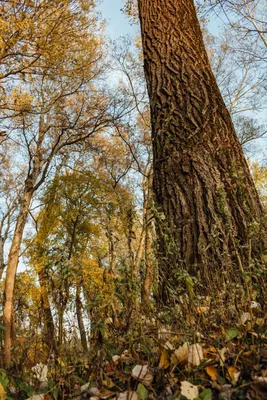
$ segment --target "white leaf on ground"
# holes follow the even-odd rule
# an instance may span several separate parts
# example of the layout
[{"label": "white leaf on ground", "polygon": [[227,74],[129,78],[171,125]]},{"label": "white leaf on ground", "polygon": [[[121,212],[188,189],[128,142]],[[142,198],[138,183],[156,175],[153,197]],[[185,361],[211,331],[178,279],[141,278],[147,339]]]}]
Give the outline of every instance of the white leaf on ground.
[{"label": "white leaf on ground", "polygon": [[170,341],[168,341],[162,346],[167,350],[172,350],[170,351],[174,350],[174,347]]},{"label": "white leaf on ground", "polygon": [[172,362],[175,364],[183,363],[188,361],[189,343],[185,342],[184,344],[174,351],[173,355],[172,356]]},{"label": "white leaf on ground", "polygon": [[199,396],[199,392],[198,387],[187,381],[182,381],[181,384],[181,395],[186,397],[189,400],[193,400],[198,398]]},{"label": "white leaf on ground", "polygon": [[138,380],[145,385],[149,385],[148,386],[152,383],[153,379],[153,377],[152,373],[148,370],[148,366],[146,365],[137,365],[133,368],[132,373],[132,377],[133,377]]},{"label": "white leaf on ground", "polygon": [[38,395],[33,395],[33,396],[27,399],[28,400],[44,400],[44,395],[40,394],[42,395],[36,394]]},{"label": "white leaf on ground", "polygon": [[199,366],[204,357],[203,356],[203,350],[201,345],[199,344],[194,344],[190,346],[189,345],[188,354],[188,360],[189,366]]},{"label": "white leaf on ground", "polygon": [[251,301],[251,306],[249,306],[253,309],[260,309],[261,307],[261,305],[255,301]]},{"label": "white leaf on ground", "polygon": [[122,357],[118,355],[114,355],[112,358],[112,361],[115,363],[113,364],[117,364],[121,358]]},{"label": "white leaf on ground", "polygon": [[119,398],[118,396],[118,400],[138,400],[139,398],[138,393],[133,391],[125,391],[127,392],[120,393]]},{"label": "white leaf on ground", "polygon": [[218,351],[219,354],[220,366],[224,366],[225,361],[226,357],[225,355],[228,351],[229,350],[225,347],[222,348],[222,349]]},{"label": "white leaf on ground", "polygon": [[243,325],[245,325],[247,321],[250,321],[251,319],[250,313],[246,312],[242,314],[240,318],[240,323]]}]

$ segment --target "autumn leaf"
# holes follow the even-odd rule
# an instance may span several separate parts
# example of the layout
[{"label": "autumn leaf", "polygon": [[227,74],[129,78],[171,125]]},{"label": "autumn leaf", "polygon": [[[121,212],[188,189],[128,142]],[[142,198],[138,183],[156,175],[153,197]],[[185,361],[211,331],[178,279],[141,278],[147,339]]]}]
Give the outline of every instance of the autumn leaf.
[{"label": "autumn leaf", "polygon": [[212,366],[207,366],[205,369],[207,373],[213,381],[216,381],[218,376],[217,370],[216,367],[211,365]]},{"label": "autumn leaf", "polygon": [[229,366],[231,367],[228,367],[227,371],[229,376],[232,383],[232,384],[236,384],[239,378],[241,373],[239,369],[238,368],[234,366]]},{"label": "autumn leaf", "polygon": [[132,376],[136,379],[138,380],[145,385],[148,386],[152,383],[153,379],[153,377],[152,373],[148,370],[148,366],[146,365],[137,365],[133,368],[132,372]]},{"label": "autumn leaf", "polygon": [[2,384],[0,382],[0,400],[5,400],[6,396],[6,392]]},{"label": "autumn leaf", "polygon": [[203,350],[201,345],[199,344],[194,344],[190,346],[189,345],[188,356],[188,362],[189,366],[199,366],[201,362],[203,359]]},{"label": "autumn leaf", "polygon": [[181,384],[181,395],[186,397],[189,400],[193,400],[199,397],[199,392],[198,387],[187,381],[182,381]]},{"label": "autumn leaf", "polygon": [[159,368],[162,369],[166,369],[168,368],[170,364],[168,352],[166,349],[163,349],[162,353],[161,354],[159,365]]},{"label": "autumn leaf", "polygon": [[171,361],[174,365],[186,363],[188,360],[189,343],[185,342],[184,344],[174,351],[174,352],[171,357]]}]

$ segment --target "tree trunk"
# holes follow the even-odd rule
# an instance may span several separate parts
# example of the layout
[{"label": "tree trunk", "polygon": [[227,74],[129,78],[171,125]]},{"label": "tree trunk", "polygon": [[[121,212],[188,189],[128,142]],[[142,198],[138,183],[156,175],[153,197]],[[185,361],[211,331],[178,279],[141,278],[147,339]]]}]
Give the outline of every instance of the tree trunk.
[{"label": "tree trunk", "polygon": [[4,259],[4,239],[1,235],[0,238],[0,279],[1,281],[4,270],[5,266]]},{"label": "tree trunk", "polygon": [[17,221],[9,254],[6,274],[5,289],[5,300],[3,312],[3,316],[5,329],[4,340],[5,360],[6,366],[9,366],[11,362],[12,331],[13,298],[15,281],[20,249],[21,247],[22,239],[25,226],[33,193],[32,189],[32,185],[26,185],[26,189],[23,196],[21,204],[20,211],[18,216]]},{"label": "tree trunk", "polygon": [[48,280],[48,276],[47,272],[44,266],[38,273],[39,282],[41,291],[41,310],[44,316],[44,341],[50,353],[51,352],[56,351],[55,340],[55,330],[53,318],[49,300],[47,288]]},{"label": "tree trunk", "polygon": [[147,180],[146,200],[145,219],[145,265],[144,278],[142,284],[142,293],[141,291],[142,299],[142,305],[144,310],[148,311],[151,305],[150,298],[154,275],[155,269],[155,264],[153,261],[153,231],[152,227],[154,218],[152,210],[153,201],[152,196],[153,192],[152,183],[152,170],[150,170]]},{"label": "tree trunk", "polygon": [[144,56],[144,66],[150,100],[154,165],[154,189],[157,214],[157,223],[160,295],[163,302],[175,300],[175,291],[181,270],[200,278],[210,284],[215,271],[221,271],[231,265],[243,270],[249,263],[248,253],[251,245],[253,257],[259,257],[264,245],[261,233],[263,210],[229,114],[218,88],[208,60],[193,0],[138,0],[141,25]]},{"label": "tree trunk", "polygon": [[87,353],[88,350],[87,341],[86,332],[83,320],[82,311],[82,304],[80,296],[80,284],[77,279],[76,286],[76,312],[78,323],[80,334],[81,339],[81,343],[83,348]]}]

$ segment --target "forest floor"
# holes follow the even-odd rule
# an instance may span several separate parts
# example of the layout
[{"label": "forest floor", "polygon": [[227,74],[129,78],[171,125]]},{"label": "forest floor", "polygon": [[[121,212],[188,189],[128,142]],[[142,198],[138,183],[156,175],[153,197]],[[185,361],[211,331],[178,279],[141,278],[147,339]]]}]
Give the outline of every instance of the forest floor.
[{"label": "forest floor", "polygon": [[267,400],[267,348],[266,321],[258,303],[253,302],[249,312],[243,312],[235,325],[226,328],[211,321],[209,308],[204,306],[195,310],[195,315],[178,329],[178,321],[170,321],[168,313],[159,313],[157,318],[141,317],[125,330],[125,326],[110,325],[104,329],[100,329],[91,346],[92,350],[86,354],[80,348],[68,349],[59,357],[45,364],[40,363],[29,371],[27,376],[22,377],[16,368],[8,372],[0,370],[0,399],[20,399],[43,400],[56,399],[97,400],[102,399],[117,400],[191,400],[195,399],[200,400],[241,400],[248,399]]}]

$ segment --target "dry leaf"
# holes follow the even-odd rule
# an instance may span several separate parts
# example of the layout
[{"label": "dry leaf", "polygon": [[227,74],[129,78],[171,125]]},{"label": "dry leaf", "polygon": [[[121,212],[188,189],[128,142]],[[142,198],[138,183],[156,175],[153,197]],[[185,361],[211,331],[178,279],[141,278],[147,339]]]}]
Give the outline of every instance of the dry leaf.
[{"label": "dry leaf", "polygon": [[251,319],[250,313],[246,312],[242,314],[240,318],[240,323],[241,325],[245,325],[247,321],[250,321]]},{"label": "dry leaf", "polygon": [[188,361],[188,357],[189,345],[186,341],[184,344],[174,351],[174,352],[171,358],[171,362],[175,365],[185,363]]},{"label": "dry leaf", "polygon": [[229,368],[228,366],[227,372],[228,370],[228,374],[232,382],[232,384],[236,384],[240,376],[240,372],[241,373],[237,367],[231,366]]},{"label": "dry leaf", "polygon": [[189,366],[199,366],[204,357],[203,356],[203,350],[201,345],[199,344],[194,344],[190,346],[189,345],[188,354],[188,362]]},{"label": "dry leaf", "polygon": [[125,391],[127,392],[120,393],[118,399],[119,400],[138,400],[139,398],[138,393],[133,391]]},{"label": "dry leaf", "polygon": [[196,313],[199,314],[205,314],[209,312],[209,307],[201,306],[196,308]]},{"label": "dry leaf", "polygon": [[152,373],[148,370],[148,366],[146,365],[137,365],[133,368],[132,373],[132,377],[133,377],[138,380],[145,385],[149,386],[152,382],[153,381],[153,377]]},{"label": "dry leaf", "polygon": [[106,388],[110,389],[114,387],[115,385],[115,384],[112,380],[111,378],[107,377],[106,378],[106,379],[102,381],[102,383]]},{"label": "dry leaf", "polygon": [[174,350],[174,347],[170,341],[167,341],[163,346],[165,349],[173,351],[171,350]]},{"label": "dry leaf", "polygon": [[166,369],[168,368],[170,364],[168,352],[166,349],[163,349],[162,353],[161,354],[159,365],[159,368],[162,369]]},{"label": "dry leaf", "polygon": [[0,400],[5,400],[6,396],[6,392],[2,384],[0,382]]},{"label": "dry leaf", "polygon": [[211,365],[212,366],[207,366],[205,369],[207,373],[210,377],[213,380],[211,381],[216,381],[218,376],[217,370],[216,367]]},{"label": "dry leaf", "polygon": [[214,355],[215,354],[217,354],[217,351],[215,347],[211,347],[204,349],[203,352],[204,357],[207,358]]},{"label": "dry leaf", "polygon": [[187,381],[182,381],[181,384],[181,395],[186,397],[189,400],[193,400],[199,397],[199,392],[198,387],[194,385]]},{"label": "dry leaf", "polygon": [[219,354],[220,366],[224,366],[225,360],[226,359],[225,354],[227,353],[228,349],[225,347],[223,348],[220,350],[219,349]]},{"label": "dry leaf", "polygon": [[121,356],[117,355],[115,355],[112,357],[112,361],[113,361],[115,365],[118,364],[119,360],[120,362]]}]

